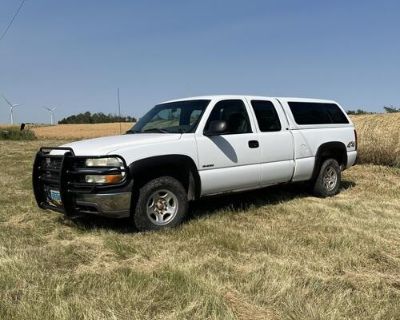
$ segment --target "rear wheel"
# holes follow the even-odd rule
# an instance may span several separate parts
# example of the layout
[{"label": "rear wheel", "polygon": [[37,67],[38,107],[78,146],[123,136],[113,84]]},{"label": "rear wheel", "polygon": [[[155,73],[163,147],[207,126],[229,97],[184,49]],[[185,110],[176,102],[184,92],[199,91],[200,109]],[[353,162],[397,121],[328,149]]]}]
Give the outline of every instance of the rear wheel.
[{"label": "rear wheel", "polygon": [[138,230],[142,231],[155,230],[160,230],[166,228],[174,227],[180,224],[185,216],[188,209],[188,203],[186,191],[180,182],[174,178],[167,176],[154,179],[142,186],[134,200],[135,202],[135,206],[133,214],[133,221]]},{"label": "rear wheel", "polygon": [[333,159],[326,159],[322,164],[318,175],[314,183],[313,188],[313,194],[320,197],[327,197],[335,195],[340,192],[339,191],[341,183],[341,169],[337,161]]}]

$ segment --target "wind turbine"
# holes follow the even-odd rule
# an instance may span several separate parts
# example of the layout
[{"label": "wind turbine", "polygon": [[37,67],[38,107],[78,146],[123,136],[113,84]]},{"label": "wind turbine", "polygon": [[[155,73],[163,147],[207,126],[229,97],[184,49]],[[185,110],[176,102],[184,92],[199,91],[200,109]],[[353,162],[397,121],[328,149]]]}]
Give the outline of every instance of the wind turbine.
[{"label": "wind turbine", "polygon": [[10,110],[10,122],[12,126],[14,123],[13,109],[18,106],[20,106],[20,104],[13,104],[8,100],[6,99],[4,95],[2,95],[3,98],[9,106]]},{"label": "wind turbine", "polygon": [[42,107],[47,110],[50,114],[51,125],[54,125],[54,112],[56,109],[56,107]]}]

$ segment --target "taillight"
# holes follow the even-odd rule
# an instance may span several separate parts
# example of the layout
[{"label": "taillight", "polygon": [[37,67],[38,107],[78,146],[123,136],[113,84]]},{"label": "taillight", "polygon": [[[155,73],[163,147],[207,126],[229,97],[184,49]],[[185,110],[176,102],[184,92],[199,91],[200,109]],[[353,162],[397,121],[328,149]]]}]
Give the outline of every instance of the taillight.
[{"label": "taillight", "polygon": [[358,144],[357,132],[358,131],[354,130],[355,142],[355,150],[357,150]]}]

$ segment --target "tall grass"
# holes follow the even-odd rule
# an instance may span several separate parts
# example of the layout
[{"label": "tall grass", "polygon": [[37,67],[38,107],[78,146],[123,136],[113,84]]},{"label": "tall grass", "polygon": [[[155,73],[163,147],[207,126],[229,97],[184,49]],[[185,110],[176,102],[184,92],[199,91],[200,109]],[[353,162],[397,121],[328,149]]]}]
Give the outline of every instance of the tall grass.
[{"label": "tall grass", "polygon": [[394,113],[392,114],[382,114],[366,115],[352,116],[352,121],[354,122],[358,135],[359,150],[358,157],[359,163],[369,163],[383,165],[396,166],[400,167],[400,113]]},{"label": "tall grass", "polygon": [[37,139],[35,134],[32,130],[28,129],[20,130],[20,128],[15,126],[8,126],[6,127],[0,127],[0,140],[35,140]]}]

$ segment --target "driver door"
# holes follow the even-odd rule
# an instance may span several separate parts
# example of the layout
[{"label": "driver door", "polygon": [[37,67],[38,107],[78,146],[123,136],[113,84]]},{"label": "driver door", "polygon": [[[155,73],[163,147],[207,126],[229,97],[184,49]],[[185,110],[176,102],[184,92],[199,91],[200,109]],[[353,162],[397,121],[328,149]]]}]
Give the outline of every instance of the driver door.
[{"label": "driver door", "polygon": [[[254,129],[254,125],[250,119],[247,105],[240,99],[229,99],[216,102],[202,130],[199,129],[195,136],[198,150],[199,168],[202,184],[202,195],[214,194],[229,191],[256,188],[260,183],[260,176],[261,170],[259,162],[261,153],[257,134]],[[226,132],[216,136],[208,136],[204,135],[209,126],[210,122],[215,120],[223,120],[227,122],[227,128]]]}]

